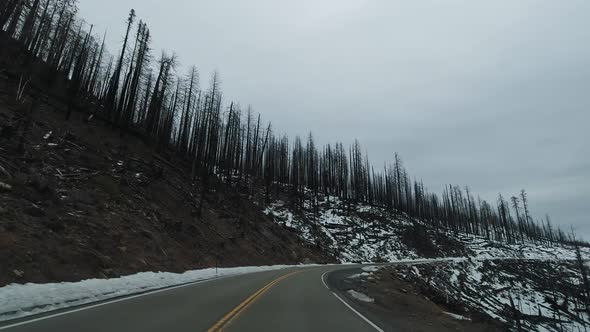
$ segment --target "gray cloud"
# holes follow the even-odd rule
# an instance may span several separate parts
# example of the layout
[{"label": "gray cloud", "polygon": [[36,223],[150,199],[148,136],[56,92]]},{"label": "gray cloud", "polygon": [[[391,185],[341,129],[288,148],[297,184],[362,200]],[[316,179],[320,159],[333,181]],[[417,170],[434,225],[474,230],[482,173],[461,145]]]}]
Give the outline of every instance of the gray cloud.
[{"label": "gray cloud", "polygon": [[486,2],[465,0],[436,1],[346,0],[277,1],[273,0],[166,1],[120,0],[80,1],[81,15],[100,29],[108,29],[110,49],[114,52],[120,45],[126,11],[132,7],[152,28],[155,49],[175,50],[184,65],[196,64],[206,84],[209,72],[219,68],[222,75],[225,98],[251,105],[281,133],[305,135],[310,130],[321,143],[359,139],[365,145],[377,166],[391,160],[394,152],[400,152],[412,173],[426,182],[431,190],[439,192],[446,183],[467,184],[484,198],[494,201],[498,192],[515,195],[521,188],[527,189],[536,215],[551,214],[556,222],[568,228],[571,223],[589,240],[590,230],[587,215],[590,196],[590,130],[590,2],[583,0],[562,1],[504,0]]}]

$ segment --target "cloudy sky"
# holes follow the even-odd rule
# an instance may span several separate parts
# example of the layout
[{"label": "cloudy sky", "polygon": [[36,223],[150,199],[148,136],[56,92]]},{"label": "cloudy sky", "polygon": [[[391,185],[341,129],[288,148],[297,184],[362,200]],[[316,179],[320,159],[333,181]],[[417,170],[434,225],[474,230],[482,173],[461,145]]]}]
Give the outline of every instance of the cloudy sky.
[{"label": "cloudy sky", "polygon": [[568,228],[571,224],[586,240],[590,240],[590,71],[590,1],[497,0],[491,1],[455,0],[300,0],[296,1],[274,0],[165,0],[80,0],[80,14],[99,31],[108,30],[109,49],[116,52],[121,45],[127,11],[133,7],[140,18],[150,25],[156,53],[163,49],[176,52],[183,66],[197,65],[205,85],[213,69],[221,72],[225,100],[253,106],[280,133],[304,135],[311,130],[320,143],[359,139],[377,166],[391,160],[395,151],[399,152],[413,175],[424,180],[431,190],[440,192],[446,183],[468,185],[483,198],[494,201],[499,191],[509,197],[523,188],[527,189],[535,217],[549,213],[556,222]]}]

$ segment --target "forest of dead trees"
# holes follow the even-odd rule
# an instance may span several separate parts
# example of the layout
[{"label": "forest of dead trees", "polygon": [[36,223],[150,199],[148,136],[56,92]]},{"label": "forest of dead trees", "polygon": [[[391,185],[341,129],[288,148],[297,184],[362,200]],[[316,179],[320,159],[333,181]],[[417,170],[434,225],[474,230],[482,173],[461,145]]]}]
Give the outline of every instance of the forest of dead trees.
[{"label": "forest of dead trees", "polygon": [[[319,197],[334,196],[348,203],[363,203],[405,213],[438,228],[482,236],[490,239],[512,243],[529,241],[542,242],[570,243],[574,241],[573,236],[552,225],[550,219],[536,220],[532,217],[525,190],[509,199],[499,195],[496,203],[491,203],[474,196],[467,187],[448,186],[441,195],[429,192],[421,181],[413,180],[396,153],[391,164],[374,168],[357,141],[349,147],[337,142],[333,145],[317,146],[311,134],[305,139],[276,136],[271,125],[262,122],[260,115],[233,102],[223,103],[220,76],[214,72],[207,88],[201,87],[198,72],[193,66],[186,74],[179,74],[176,56],[163,53],[156,56],[150,47],[151,37],[148,25],[137,18],[133,9],[129,13],[121,50],[113,56],[106,51],[105,36],[96,32],[93,27],[78,17],[75,0],[3,0],[0,4],[0,27],[5,40],[15,40],[27,55],[20,61],[41,61],[57,76],[65,77],[67,82],[67,110],[64,115],[66,119],[82,104],[89,118],[97,117],[108,122],[123,135],[130,133],[140,136],[158,151],[173,154],[185,160],[190,169],[189,173],[201,192],[197,206],[202,207],[204,194],[212,181],[223,181],[228,185],[256,185],[263,189],[267,201],[278,191],[290,192],[296,205],[317,204]],[[32,73],[23,73],[20,81],[26,81]]]}]

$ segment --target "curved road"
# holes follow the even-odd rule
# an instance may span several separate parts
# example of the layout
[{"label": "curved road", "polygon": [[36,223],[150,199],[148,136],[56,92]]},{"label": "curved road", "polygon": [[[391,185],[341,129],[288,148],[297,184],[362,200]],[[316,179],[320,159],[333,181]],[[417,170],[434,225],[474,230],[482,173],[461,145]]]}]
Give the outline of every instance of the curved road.
[{"label": "curved road", "polygon": [[104,331],[147,332],[156,331],[185,332],[206,331],[210,332],[225,331],[367,331],[383,331],[371,315],[328,288],[330,284],[329,272],[360,268],[351,265],[299,268],[255,273],[212,280],[102,303],[28,318],[21,320],[0,324],[0,330],[14,332],[60,331],[65,332],[87,331],[92,332]]}]

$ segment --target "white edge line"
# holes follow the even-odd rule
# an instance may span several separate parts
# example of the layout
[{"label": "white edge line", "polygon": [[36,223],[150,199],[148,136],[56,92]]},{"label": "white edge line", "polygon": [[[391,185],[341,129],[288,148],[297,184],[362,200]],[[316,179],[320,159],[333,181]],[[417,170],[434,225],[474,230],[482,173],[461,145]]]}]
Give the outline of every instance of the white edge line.
[{"label": "white edge line", "polygon": [[[384,330],[379,327],[364,316],[356,310],[334,292],[332,291],[331,293],[351,310],[375,329],[380,332],[384,332]],[[322,282],[327,289],[331,291],[331,290],[327,284],[326,285],[325,279],[324,279],[327,274],[331,272],[332,271],[327,271],[322,274],[321,279]]]},{"label": "white edge line", "polygon": [[40,321],[77,312],[94,308],[114,303],[133,299],[162,292],[180,288],[215,280],[225,279],[229,277],[236,276],[236,274],[206,279],[175,286],[167,287],[145,292],[140,294],[128,296],[112,300],[107,300],[104,302],[92,305],[84,306],[80,308],[70,310],[64,309],[68,311],[66,311],[45,316],[33,319],[27,320],[9,325],[4,326],[0,326],[0,330],[4,330]]},{"label": "white edge line", "polygon": [[361,318],[369,324],[376,330],[380,332],[384,332],[384,330],[379,327],[364,316],[356,310],[345,301],[336,294],[337,293],[332,292],[332,294],[344,304],[351,310]]},{"label": "white edge line", "polygon": [[321,279],[322,282],[327,289],[330,290],[329,286],[326,283],[324,279],[325,275],[326,275],[331,271],[326,271],[326,272],[322,274]]}]

